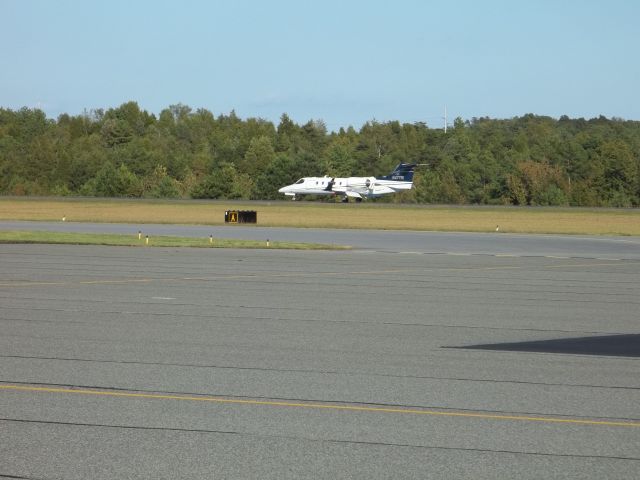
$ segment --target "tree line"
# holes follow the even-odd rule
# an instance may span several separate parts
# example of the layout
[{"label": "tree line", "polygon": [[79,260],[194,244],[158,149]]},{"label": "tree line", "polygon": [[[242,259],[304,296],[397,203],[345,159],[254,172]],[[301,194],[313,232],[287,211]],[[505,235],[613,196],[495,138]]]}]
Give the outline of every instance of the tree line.
[{"label": "tree line", "polygon": [[456,119],[451,129],[431,128],[424,123],[366,122],[358,131],[351,127],[330,133],[322,121],[313,119],[299,126],[283,113],[278,124],[259,118],[240,119],[234,112],[217,116],[205,109],[194,110],[184,104],[172,105],[155,115],[139,108],[137,102],[127,102],[116,108],[91,110],[78,115],[61,114],[55,121],[38,109],[23,108],[18,110],[0,108],[0,195],[67,195],[113,197],[246,199],[279,199],[278,188],[305,176],[364,176],[388,174],[398,162],[428,164],[416,171],[414,190],[382,198],[378,201],[460,204],[557,205],[630,207],[640,205],[640,122],[604,117],[589,119],[554,118],[530,114],[509,119],[474,118],[469,120]]}]

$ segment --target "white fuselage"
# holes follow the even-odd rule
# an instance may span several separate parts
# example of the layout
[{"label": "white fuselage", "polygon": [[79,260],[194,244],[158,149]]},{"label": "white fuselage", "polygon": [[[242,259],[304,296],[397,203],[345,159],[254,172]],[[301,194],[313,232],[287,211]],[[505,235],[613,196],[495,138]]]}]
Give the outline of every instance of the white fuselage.
[{"label": "white fuselage", "polygon": [[329,187],[333,177],[324,176],[326,177],[306,177],[299,180],[296,183],[280,188],[279,192],[289,196],[293,196],[297,194],[323,195],[334,194]]},{"label": "white fuselage", "polygon": [[302,178],[293,184],[280,188],[279,192],[289,196],[302,195],[341,195],[356,198],[369,198],[411,189],[414,184],[410,181],[378,179],[374,177],[326,177],[306,177]]}]

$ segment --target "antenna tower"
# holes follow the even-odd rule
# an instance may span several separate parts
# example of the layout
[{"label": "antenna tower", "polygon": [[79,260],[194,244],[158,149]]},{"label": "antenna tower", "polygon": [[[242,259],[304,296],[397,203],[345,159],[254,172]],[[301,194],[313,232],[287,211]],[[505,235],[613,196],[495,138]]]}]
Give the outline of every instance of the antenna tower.
[{"label": "antenna tower", "polygon": [[446,135],[447,129],[447,109],[445,104],[444,111],[444,132]]}]

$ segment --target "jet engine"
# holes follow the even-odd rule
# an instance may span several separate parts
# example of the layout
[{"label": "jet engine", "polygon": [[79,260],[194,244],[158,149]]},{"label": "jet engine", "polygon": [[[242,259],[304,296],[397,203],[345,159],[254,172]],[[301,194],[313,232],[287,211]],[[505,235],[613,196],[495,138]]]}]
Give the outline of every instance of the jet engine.
[{"label": "jet engine", "polygon": [[376,183],[375,184],[376,178],[374,177],[368,177],[365,182],[365,186],[368,188],[369,192],[369,194],[371,194],[375,191],[374,190]]}]

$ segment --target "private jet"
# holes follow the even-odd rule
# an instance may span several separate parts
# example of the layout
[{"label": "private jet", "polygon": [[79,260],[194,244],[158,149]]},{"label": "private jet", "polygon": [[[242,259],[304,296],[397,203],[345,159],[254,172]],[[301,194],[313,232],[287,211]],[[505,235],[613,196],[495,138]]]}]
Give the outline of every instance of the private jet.
[{"label": "private jet", "polygon": [[354,198],[357,203],[366,198],[371,198],[412,189],[414,170],[417,164],[407,164],[401,163],[388,175],[381,177],[332,177],[328,176],[320,177],[305,177],[290,185],[280,188],[279,192],[291,197],[295,200],[296,196],[309,195],[339,195],[343,197],[342,201],[347,202],[349,198]]}]

